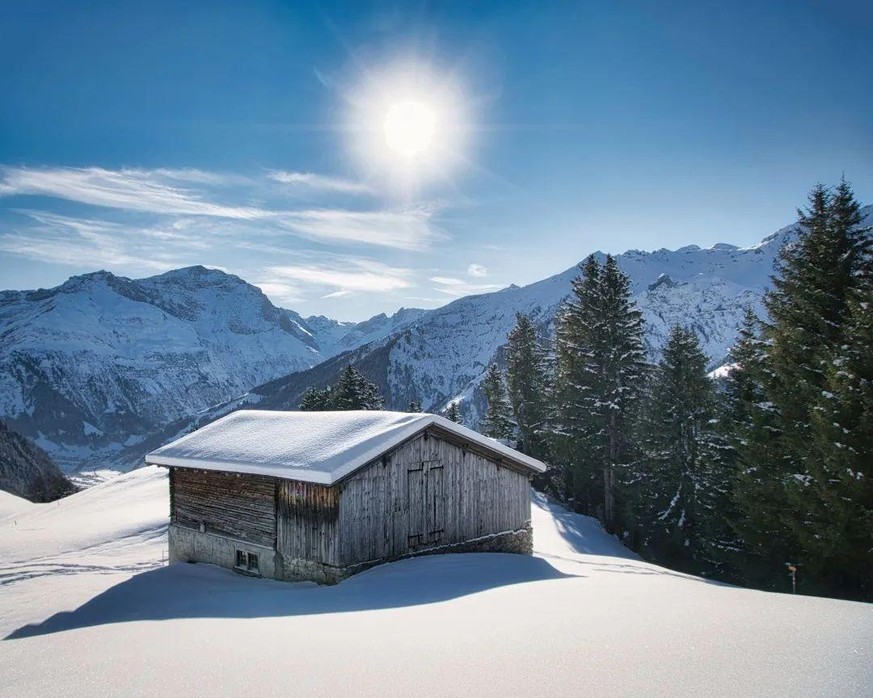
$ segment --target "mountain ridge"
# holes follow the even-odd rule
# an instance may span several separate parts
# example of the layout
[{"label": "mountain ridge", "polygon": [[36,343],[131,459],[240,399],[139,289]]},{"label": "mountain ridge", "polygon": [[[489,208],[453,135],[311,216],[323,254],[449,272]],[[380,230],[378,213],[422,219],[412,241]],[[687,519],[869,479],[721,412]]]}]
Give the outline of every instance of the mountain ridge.
[{"label": "mountain ridge", "polygon": [[[291,311],[275,306],[260,289],[229,273],[196,265],[141,279],[130,279],[104,270],[73,276],[52,289],[0,292],[0,416],[51,454],[69,472],[142,442],[153,432],[222,403],[276,377],[313,366],[332,354],[355,344],[355,336],[346,337],[362,323],[334,323],[334,334],[322,337]],[[365,326],[364,342],[418,317],[413,310],[398,318],[383,317]]]},{"label": "mountain ridge", "polygon": [[[545,336],[552,332],[555,315],[580,269],[575,265],[559,273],[525,286],[512,285],[494,292],[462,297],[434,310],[401,309],[391,316],[380,314],[360,323],[340,322],[317,314],[309,317],[273,305],[262,291],[233,275],[198,265],[134,281],[103,270],[73,277],[54,289],[0,292],[0,416],[48,451],[67,471],[105,466],[127,469],[136,465],[146,450],[240,406],[295,410],[305,389],[331,384],[345,365],[354,363],[381,387],[388,408],[403,409],[414,399],[435,412],[458,399],[467,423],[474,425],[483,404],[477,387],[489,362],[498,361],[517,312],[529,314]],[[760,313],[778,250],[798,231],[792,223],[746,248],[721,242],[707,249],[692,244],[676,250],[629,251],[615,257],[630,278],[632,295],[644,315],[648,356],[656,358],[673,323],[683,324],[698,333],[712,369],[723,363],[747,306]],[[873,219],[873,206],[862,209],[868,225]]]}]

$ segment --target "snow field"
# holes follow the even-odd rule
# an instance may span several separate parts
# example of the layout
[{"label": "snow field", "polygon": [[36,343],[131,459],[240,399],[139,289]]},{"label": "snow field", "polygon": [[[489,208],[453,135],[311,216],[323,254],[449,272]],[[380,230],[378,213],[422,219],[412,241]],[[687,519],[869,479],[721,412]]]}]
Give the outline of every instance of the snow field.
[{"label": "snow field", "polygon": [[0,696],[112,695],[383,695],[547,695],[870,696],[873,679],[873,607],[864,604],[766,593],[715,584],[639,561],[590,519],[570,513],[535,494],[533,512],[536,556],[477,554],[430,556],[377,567],[330,588],[252,579],[206,565],[160,565],[168,505],[165,472],[149,466],[53,504],[30,506],[0,520],[0,637]]}]

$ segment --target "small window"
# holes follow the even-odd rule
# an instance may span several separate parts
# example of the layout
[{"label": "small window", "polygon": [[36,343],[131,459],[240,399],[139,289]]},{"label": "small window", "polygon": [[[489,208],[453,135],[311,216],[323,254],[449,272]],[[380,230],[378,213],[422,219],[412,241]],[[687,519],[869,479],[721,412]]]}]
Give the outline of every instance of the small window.
[{"label": "small window", "polygon": [[237,549],[236,552],[236,568],[254,573],[259,575],[259,562],[258,555],[254,553],[244,551]]}]

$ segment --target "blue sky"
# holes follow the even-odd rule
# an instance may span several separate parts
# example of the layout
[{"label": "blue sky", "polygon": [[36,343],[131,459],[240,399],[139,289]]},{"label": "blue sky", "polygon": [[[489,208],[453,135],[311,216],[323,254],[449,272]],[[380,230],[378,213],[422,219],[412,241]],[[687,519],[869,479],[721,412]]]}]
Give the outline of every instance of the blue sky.
[{"label": "blue sky", "polygon": [[[873,48],[869,2],[478,2],[474,3],[132,2],[3,3],[0,23],[0,288],[55,286],[71,275],[101,268],[135,278],[194,263],[220,267],[261,286],[278,305],[344,319],[360,319],[402,306],[435,307],[460,295],[535,281],[565,269],[597,249],[613,252],[722,242],[749,245],[790,221],[814,182],[835,183],[844,171],[863,203],[873,202]],[[377,110],[420,78],[419,92],[453,117],[437,121],[432,140],[450,156],[397,164],[386,153]]]}]

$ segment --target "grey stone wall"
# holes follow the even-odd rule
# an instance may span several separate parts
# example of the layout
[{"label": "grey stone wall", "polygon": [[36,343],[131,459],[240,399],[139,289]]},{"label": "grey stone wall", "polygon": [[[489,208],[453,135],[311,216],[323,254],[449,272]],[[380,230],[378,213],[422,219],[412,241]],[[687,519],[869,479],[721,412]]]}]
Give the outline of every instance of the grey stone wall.
[{"label": "grey stone wall", "polygon": [[169,562],[200,562],[207,563],[234,570],[236,562],[236,551],[240,550],[258,554],[259,576],[278,579],[276,567],[276,552],[271,548],[210,533],[206,533],[174,524],[170,524],[168,532],[169,550]]}]

